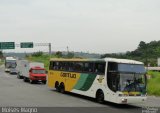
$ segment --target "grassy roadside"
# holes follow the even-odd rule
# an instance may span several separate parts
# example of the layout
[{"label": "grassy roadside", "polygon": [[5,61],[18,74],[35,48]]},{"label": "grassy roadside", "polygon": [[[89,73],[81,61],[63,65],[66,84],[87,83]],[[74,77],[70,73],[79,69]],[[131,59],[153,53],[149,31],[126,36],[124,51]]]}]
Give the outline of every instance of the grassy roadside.
[{"label": "grassy roadside", "polygon": [[160,96],[160,72],[148,71],[148,73],[146,73],[152,77],[149,79],[148,78],[147,89],[148,95],[151,95]]},{"label": "grassy roadside", "polygon": [[4,65],[4,61],[0,61],[0,67],[3,63]]}]

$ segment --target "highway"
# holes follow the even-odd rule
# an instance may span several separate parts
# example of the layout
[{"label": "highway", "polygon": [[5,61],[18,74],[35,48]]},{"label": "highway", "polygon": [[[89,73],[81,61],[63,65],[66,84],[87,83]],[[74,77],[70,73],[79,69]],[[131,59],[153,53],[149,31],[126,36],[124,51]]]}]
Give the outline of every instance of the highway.
[{"label": "highway", "polygon": [[[43,109],[38,112],[38,113],[45,112],[42,110],[47,110],[51,112],[55,111],[53,112],[59,111],[63,113],[67,110],[71,113],[74,112],[79,113],[86,112],[91,113],[89,112],[96,113],[108,113],[133,113],[137,112],[142,113],[142,108],[147,107],[159,107],[158,113],[159,111],[160,113],[160,98],[156,97],[152,97],[150,96],[146,102],[142,104],[128,105],[119,105],[107,102],[103,103],[105,104],[100,104],[95,102],[94,99],[74,94],[69,93],[65,94],[60,94],[62,93],[57,92],[53,89],[49,89],[46,85],[40,83],[36,84],[32,84],[23,82],[23,80],[19,79],[17,79],[16,75],[11,75],[7,73],[4,72],[4,68],[2,65],[0,68],[0,107],[38,107],[38,110],[39,109]],[[44,108],[39,108],[40,107],[46,107]],[[0,112],[2,112],[1,109]],[[45,108],[48,107],[50,108]]]}]

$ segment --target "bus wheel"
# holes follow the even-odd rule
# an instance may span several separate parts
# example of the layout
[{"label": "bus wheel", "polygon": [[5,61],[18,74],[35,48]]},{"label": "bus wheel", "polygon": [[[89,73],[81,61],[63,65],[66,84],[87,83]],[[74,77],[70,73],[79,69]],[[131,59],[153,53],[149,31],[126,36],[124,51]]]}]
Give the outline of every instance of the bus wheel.
[{"label": "bus wheel", "polygon": [[59,89],[61,93],[65,93],[65,88],[64,83],[61,83],[59,87]]},{"label": "bus wheel", "polygon": [[59,82],[56,81],[55,85],[56,91],[60,92],[59,91],[60,88],[59,87]]},{"label": "bus wheel", "polygon": [[104,101],[104,94],[102,90],[98,90],[96,94],[96,99],[98,103],[103,103]]}]

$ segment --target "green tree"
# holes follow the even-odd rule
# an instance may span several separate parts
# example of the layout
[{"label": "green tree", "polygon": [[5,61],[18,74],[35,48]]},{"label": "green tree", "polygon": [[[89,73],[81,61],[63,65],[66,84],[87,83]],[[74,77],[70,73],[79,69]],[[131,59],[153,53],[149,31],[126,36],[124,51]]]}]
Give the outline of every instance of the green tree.
[{"label": "green tree", "polygon": [[65,57],[69,58],[73,58],[74,57],[74,53],[72,52],[68,52],[67,56]]},{"label": "green tree", "polygon": [[132,51],[128,51],[124,54],[118,53],[113,53],[101,55],[101,58],[109,57],[118,58],[124,58],[136,60],[144,62],[145,65],[148,66],[146,65],[150,64],[150,66],[156,66],[157,64],[157,58],[159,58],[160,56],[160,41],[152,41],[148,43],[146,43],[143,41],[141,41],[136,49]]},{"label": "green tree", "polygon": [[56,57],[60,58],[64,56],[63,55],[62,52],[58,51],[55,53]]},{"label": "green tree", "polygon": [[41,51],[37,52],[36,52],[31,55],[37,57],[38,57],[43,55],[43,52]]},{"label": "green tree", "polygon": [[142,40],[139,44],[138,49],[145,49],[147,44],[143,41]]}]

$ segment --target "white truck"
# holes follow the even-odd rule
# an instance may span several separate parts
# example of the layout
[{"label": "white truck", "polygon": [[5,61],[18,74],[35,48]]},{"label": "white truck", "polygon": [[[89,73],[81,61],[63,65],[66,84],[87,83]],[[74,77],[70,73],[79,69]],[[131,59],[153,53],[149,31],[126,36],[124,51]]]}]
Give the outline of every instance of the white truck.
[{"label": "white truck", "polygon": [[9,72],[11,74],[17,74],[16,65],[17,67],[17,60],[13,57],[6,57],[5,60],[5,72]]},{"label": "white truck", "polygon": [[44,64],[39,62],[30,62],[26,60],[20,60],[18,61],[18,65],[17,67],[19,71],[17,77],[19,78],[23,78],[24,82],[28,82],[29,81],[30,83],[34,83],[40,81],[45,84],[46,84],[46,71],[44,67]]},{"label": "white truck", "polygon": [[17,77],[17,78],[22,79],[23,79],[23,77],[22,72],[24,75],[25,68],[24,70],[24,65],[29,62],[26,60],[19,60],[17,61],[17,65],[16,69],[18,70]]}]

